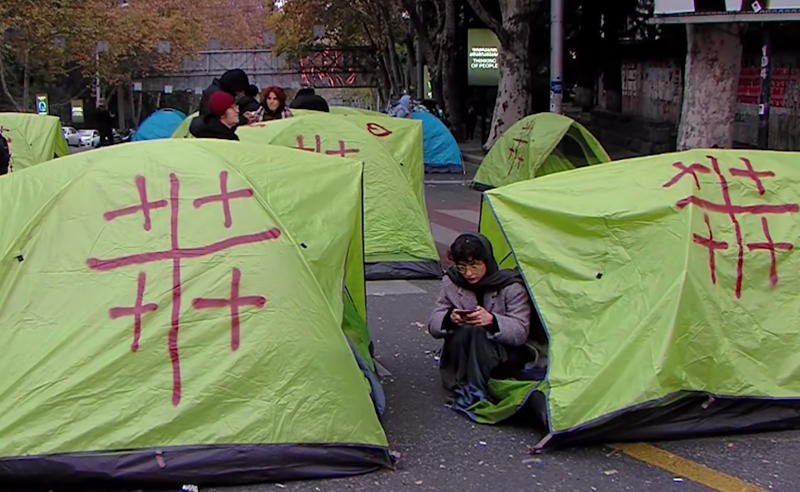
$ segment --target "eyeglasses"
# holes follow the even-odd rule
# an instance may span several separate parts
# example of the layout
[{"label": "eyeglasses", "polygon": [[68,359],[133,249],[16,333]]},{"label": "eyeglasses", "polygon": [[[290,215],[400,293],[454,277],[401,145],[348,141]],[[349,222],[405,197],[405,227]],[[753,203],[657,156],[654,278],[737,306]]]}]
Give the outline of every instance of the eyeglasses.
[{"label": "eyeglasses", "polygon": [[473,261],[467,264],[461,263],[455,265],[457,270],[458,271],[463,274],[469,270],[473,273],[478,273],[481,269],[485,267],[484,262],[480,261]]}]

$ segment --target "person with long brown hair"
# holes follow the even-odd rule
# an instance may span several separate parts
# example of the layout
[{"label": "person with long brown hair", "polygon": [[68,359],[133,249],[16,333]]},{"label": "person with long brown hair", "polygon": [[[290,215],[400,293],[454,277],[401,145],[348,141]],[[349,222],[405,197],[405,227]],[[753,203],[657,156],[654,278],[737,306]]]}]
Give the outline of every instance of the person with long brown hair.
[{"label": "person with long brown hair", "polygon": [[286,94],[281,88],[273,86],[265,88],[262,92],[263,96],[263,102],[264,110],[262,116],[262,121],[269,121],[279,119],[288,118],[293,116],[291,112],[286,106]]}]

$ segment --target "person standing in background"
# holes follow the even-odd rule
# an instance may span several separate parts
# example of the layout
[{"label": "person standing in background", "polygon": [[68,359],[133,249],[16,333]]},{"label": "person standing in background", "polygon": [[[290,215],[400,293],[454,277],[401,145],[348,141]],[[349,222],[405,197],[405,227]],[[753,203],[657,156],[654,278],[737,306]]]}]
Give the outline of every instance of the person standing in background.
[{"label": "person standing in background", "polygon": [[98,107],[97,107],[95,116],[99,134],[100,134],[100,147],[113,145],[113,121],[114,115],[107,109],[105,99],[101,99]]}]

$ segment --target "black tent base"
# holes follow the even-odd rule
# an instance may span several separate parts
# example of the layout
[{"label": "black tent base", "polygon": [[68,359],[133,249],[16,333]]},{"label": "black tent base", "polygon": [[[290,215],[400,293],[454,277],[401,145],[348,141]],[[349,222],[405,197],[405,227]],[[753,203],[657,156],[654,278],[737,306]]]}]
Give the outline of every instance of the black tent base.
[{"label": "black tent base", "polygon": [[482,192],[490,190],[496,188],[493,186],[484,184],[476,182],[473,182],[471,186],[471,187],[477,191]]},{"label": "black tent base", "polygon": [[[549,435],[537,446],[544,450],[579,445],[605,444],[619,442],[666,441],[728,435],[800,429],[800,400],[709,397],[701,394],[690,394],[679,400],[663,406],[633,409],[594,425],[571,431]],[[543,410],[546,398],[538,390],[529,400],[526,410],[539,418],[547,414]]]},{"label": "black tent base", "polygon": [[213,486],[250,484],[308,479],[339,478],[367,473],[394,466],[386,448],[355,445],[296,444],[235,445],[184,446],[97,453],[91,452],[0,459],[0,489],[7,490],[12,487],[54,487],[79,486],[93,488],[113,485],[114,488],[133,487],[179,486],[186,484]]},{"label": "black tent base", "polygon": [[441,279],[443,275],[443,271],[441,265],[438,261],[411,261],[409,262],[385,262],[367,263],[365,266],[365,279],[369,281],[382,280],[388,280]]}]

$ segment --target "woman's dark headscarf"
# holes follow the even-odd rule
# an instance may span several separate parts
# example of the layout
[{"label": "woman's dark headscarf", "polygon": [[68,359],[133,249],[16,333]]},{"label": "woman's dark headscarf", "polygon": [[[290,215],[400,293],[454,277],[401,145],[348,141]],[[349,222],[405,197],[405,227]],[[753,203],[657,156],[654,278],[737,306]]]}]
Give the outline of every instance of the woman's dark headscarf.
[{"label": "woman's dark headscarf", "polygon": [[[447,270],[446,274],[455,285],[470,291],[486,292],[497,291],[515,283],[523,283],[523,279],[518,270],[500,269],[493,253],[491,242],[483,235],[478,233],[465,233],[458,237],[451,248],[451,255],[455,246],[472,243],[475,253],[473,258],[465,258],[465,260],[483,260],[486,265],[486,274],[480,281],[474,284],[469,283],[454,265]],[[460,258],[450,258],[455,261]]]}]

